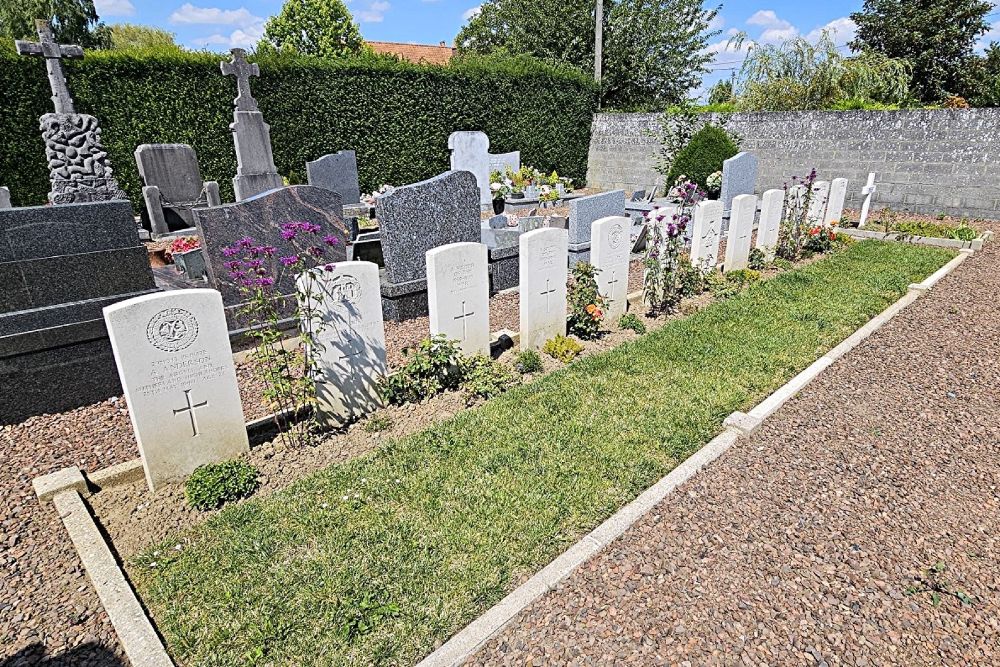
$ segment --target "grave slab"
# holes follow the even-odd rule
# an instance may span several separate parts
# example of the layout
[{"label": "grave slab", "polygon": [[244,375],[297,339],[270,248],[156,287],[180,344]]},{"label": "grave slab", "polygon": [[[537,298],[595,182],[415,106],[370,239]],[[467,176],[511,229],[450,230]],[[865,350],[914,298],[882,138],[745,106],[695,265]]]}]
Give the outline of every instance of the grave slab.
[{"label": "grave slab", "polygon": [[825,214],[829,197],[830,189],[830,182],[826,181],[814,181],[812,188],[812,194],[807,215],[811,225],[822,224],[825,219]]},{"label": "grave slab", "polygon": [[740,152],[723,162],[723,178],[720,199],[723,203],[724,211],[728,212],[731,208],[733,199],[737,196],[743,194],[754,194],[758,175],[759,161],[755,155],[747,152]]},{"label": "grave slab", "polygon": [[703,271],[708,272],[717,266],[722,227],[723,207],[721,200],[706,200],[696,204],[693,216],[691,260],[693,266],[697,266]]},{"label": "grave slab", "polygon": [[840,223],[843,212],[849,181],[845,178],[836,178],[831,181],[829,196],[829,200],[824,218],[824,221],[827,226],[834,226]]},{"label": "grave slab", "polygon": [[520,238],[520,297],[519,304],[520,326],[520,346],[522,350],[536,350],[543,346],[546,341],[558,335],[566,335],[566,286],[568,275],[567,255],[568,251],[568,231],[552,228],[546,228],[525,233]]},{"label": "grave slab", "polygon": [[470,356],[478,354],[489,355],[490,332],[489,325],[489,285],[487,247],[480,243],[454,243],[427,251],[427,279],[430,334],[444,334],[449,340],[458,340],[463,354]]},{"label": "grave slab", "polygon": [[783,189],[769,189],[763,193],[761,200],[761,210],[756,241],[756,247],[762,251],[767,261],[774,259],[782,217],[784,210],[785,193]]},{"label": "grave slab", "polygon": [[192,209],[221,205],[217,183],[213,181],[206,182],[202,181],[196,153],[191,146],[184,144],[142,144],[135,149],[134,156],[142,183],[145,203],[143,224],[155,237],[195,227]]}]

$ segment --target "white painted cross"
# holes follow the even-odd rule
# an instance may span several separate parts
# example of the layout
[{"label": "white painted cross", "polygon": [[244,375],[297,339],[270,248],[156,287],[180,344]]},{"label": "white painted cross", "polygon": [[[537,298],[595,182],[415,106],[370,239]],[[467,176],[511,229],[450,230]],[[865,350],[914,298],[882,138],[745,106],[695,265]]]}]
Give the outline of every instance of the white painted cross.
[{"label": "white painted cross", "polygon": [[876,172],[869,172],[866,185],[862,188],[862,195],[865,196],[860,215],[859,224],[859,228],[865,226],[869,213],[873,197],[877,190],[875,182],[876,176]]},{"label": "white painted cross", "polygon": [[466,301],[461,301],[461,314],[456,315],[454,319],[461,321],[463,332],[463,339],[467,338],[468,334],[467,330],[468,326],[467,318],[471,317],[475,315],[475,311],[467,312],[466,307]]}]

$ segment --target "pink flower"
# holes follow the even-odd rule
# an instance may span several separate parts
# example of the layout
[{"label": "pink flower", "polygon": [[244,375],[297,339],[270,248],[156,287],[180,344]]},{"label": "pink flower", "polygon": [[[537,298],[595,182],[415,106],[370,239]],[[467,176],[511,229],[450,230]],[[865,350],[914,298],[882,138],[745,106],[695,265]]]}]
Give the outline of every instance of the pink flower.
[{"label": "pink flower", "polygon": [[280,257],[279,260],[283,266],[288,267],[292,266],[298,263],[300,259],[296,254],[292,256]]}]

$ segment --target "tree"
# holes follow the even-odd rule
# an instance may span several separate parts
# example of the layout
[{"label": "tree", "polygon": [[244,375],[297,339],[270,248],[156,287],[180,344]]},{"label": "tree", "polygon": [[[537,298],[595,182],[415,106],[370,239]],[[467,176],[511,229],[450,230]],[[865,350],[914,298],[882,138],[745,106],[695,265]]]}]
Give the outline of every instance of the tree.
[{"label": "tree", "polygon": [[117,50],[140,49],[151,49],[177,51],[182,51],[181,47],[175,42],[173,34],[165,30],[148,26],[123,23],[109,25],[111,48]]},{"label": "tree", "polygon": [[258,53],[280,52],[332,58],[361,54],[366,48],[359,29],[342,0],[286,0],[280,13],[267,21],[264,35],[257,47]]},{"label": "tree", "polygon": [[100,22],[93,0],[0,0],[0,34],[8,38],[37,40],[37,32],[35,28],[35,19],[46,19],[50,22],[55,40],[63,44],[76,44],[86,48],[107,48],[110,43],[110,34],[106,26]]},{"label": "tree", "polygon": [[717,82],[709,89],[708,96],[708,104],[711,105],[725,104],[731,101],[733,97],[733,83],[731,79],[725,79]]},{"label": "tree", "polygon": [[912,67],[909,91],[918,99],[927,103],[941,100],[952,94],[965,95],[967,82],[965,72],[973,63],[973,51],[977,38],[986,33],[990,27],[985,17],[992,9],[992,3],[987,0],[865,0],[862,11],[851,14],[851,18],[857,25],[856,38],[849,44],[854,51],[877,52],[891,58],[907,59]]},{"label": "tree", "polygon": [[[705,50],[708,40],[719,33],[709,30],[709,22],[717,15],[718,9],[704,10],[700,0],[605,0],[602,93],[604,104],[620,109],[661,108],[681,102],[690,89],[698,85],[712,56]],[[459,52],[527,54],[541,59],[566,63],[588,72],[593,68],[595,20],[593,2],[565,3],[558,0],[486,0],[480,10],[461,30],[456,41]]]},{"label": "tree", "polygon": [[992,42],[982,58],[978,58],[968,73],[968,100],[971,105],[979,107],[1000,107],[1000,44]]}]

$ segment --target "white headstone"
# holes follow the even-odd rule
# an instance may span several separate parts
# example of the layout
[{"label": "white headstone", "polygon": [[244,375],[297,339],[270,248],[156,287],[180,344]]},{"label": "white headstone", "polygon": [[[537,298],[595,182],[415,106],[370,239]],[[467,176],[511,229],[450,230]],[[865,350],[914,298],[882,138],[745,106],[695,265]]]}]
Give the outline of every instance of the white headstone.
[{"label": "white headstone", "polygon": [[842,216],[845,202],[848,185],[848,179],[844,178],[835,178],[831,182],[827,207],[824,221],[827,226],[833,226],[838,225]]},{"label": "white headstone", "polygon": [[692,242],[691,251],[691,264],[706,272],[714,268],[718,262],[718,254],[721,235],[723,212],[723,203],[719,200],[706,200],[696,204],[693,219]]},{"label": "white headstone", "polygon": [[756,241],[756,247],[762,251],[767,261],[774,259],[784,207],[785,193],[783,189],[771,189],[764,192],[761,198],[761,210]]},{"label": "white headstone", "polygon": [[492,198],[490,187],[490,156],[488,151],[490,143],[488,136],[484,132],[474,131],[458,131],[451,134],[448,140],[448,146],[451,151],[451,169],[468,171],[474,174],[480,191],[480,203],[483,207],[491,205]]},{"label": "white headstone", "polygon": [[430,331],[432,335],[443,334],[449,339],[459,341],[463,353],[467,355],[483,354],[488,356],[490,350],[489,311],[489,290],[487,248],[484,244],[464,242],[445,245],[426,252],[428,298]]},{"label": "white headstone", "polygon": [[727,272],[746,268],[748,261],[751,244],[751,240],[756,212],[757,199],[755,195],[743,194],[735,197],[732,203],[730,224],[727,239],[724,271]]},{"label": "white headstone", "polygon": [[249,450],[248,439],[221,295],[212,289],[186,289],[137,297],[103,308],[104,316],[149,487],[153,491],[166,483],[183,481],[200,465],[234,458]]},{"label": "white headstone", "polygon": [[864,227],[867,221],[873,196],[877,190],[875,182],[876,176],[876,172],[870,172],[866,184],[862,190],[862,194],[865,198],[861,210],[859,222],[859,227]]},{"label": "white headstone", "polygon": [[520,151],[513,151],[508,153],[496,154],[489,154],[489,158],[490,170],[505,173],[508,167],[515,172],[521,169],[520,155]]},{"label": "white headstone", "polygon": [[596,277],[598,291],[606,300],[605,315],[609,321],[616,321],[625,313],[627,304],[631,222],[630,218],[621,216],[612,216],[602,218],[594,222],[591,228],[591,262],[598,270]]},{"label": "white headstone", "polygon": [[812,195],[807,215],[810,224],[815,225],[821,224],[824,220],[824,215],[826,210],[829,197],[830,185],[829,181],[814,181],[812,188]]},{"label": "white headstone", "polygon": [[521,350],[538,349],[549,339],[566,333],[566,286],[568,275],[568,230],[553,228],[544,228],[522,234],[519,239],[520,344]]},{"label": "white headstone", "polygon": [[386,374],[386,355],[378,267],[374,262],[348,261],[335,264],[332,271],[317,269],[300,275],[296,284],[299,295],[311,306],[311,317],[304,317],[303,327],[310,326],[317,343],[316,351],[318,368],[316,382],[317,408],[320,422],[325,426],[335,428],[372,411],[381,405],[377,382]]}]

